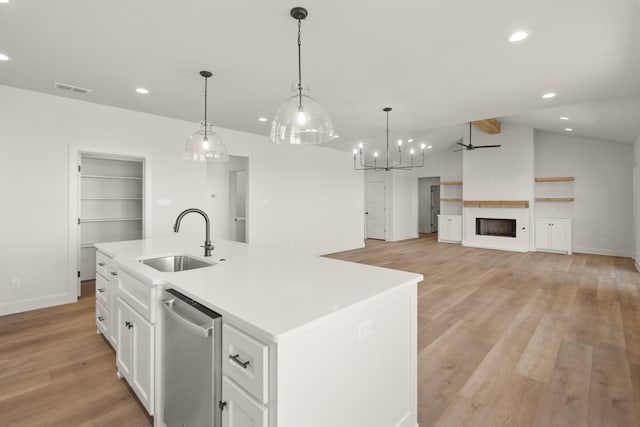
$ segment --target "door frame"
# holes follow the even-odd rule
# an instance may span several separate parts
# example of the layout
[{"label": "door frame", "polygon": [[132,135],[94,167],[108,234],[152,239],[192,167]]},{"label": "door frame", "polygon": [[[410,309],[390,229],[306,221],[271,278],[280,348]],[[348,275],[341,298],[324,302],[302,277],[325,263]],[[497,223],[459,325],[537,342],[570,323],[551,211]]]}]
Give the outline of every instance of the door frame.
[{"label": "door frame", "polygon": [[69,302],[76,302],[81,292],[81,283],[78,275],[80,260],[81,244],[78,223],[80,208],[80,182],[78,169],[82,154],[99,156],[116,159],[129,159],[134,158],[142,160],[144,181],[143,188],[143,224],[142,237],[150,235],[151,225],[151,156],[148,152],[120,150],[116,153],[94,147],[79,146],[70,144],[68,152],[69,189],[68,194],[68,273],[68,288]]}]

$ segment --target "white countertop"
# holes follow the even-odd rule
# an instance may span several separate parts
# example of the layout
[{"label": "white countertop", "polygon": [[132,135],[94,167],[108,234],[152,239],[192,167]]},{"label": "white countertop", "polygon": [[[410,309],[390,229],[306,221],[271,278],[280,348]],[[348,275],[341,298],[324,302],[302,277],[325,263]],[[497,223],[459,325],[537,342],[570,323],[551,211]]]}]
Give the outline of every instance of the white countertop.
[{"label": "white countertop", "polygon": [[[247,328],[268,341],[278,342],[340,311],[345,310],[397,288],[422,281],[423,275],[313,256],[298,254],[292,251],[274,250],[236,242],[221,240],[214,241],[215,249],[210,258],[203,257],[202,241],[177,236],[171,238],[142,240],[95,244],[97,249],[116,259],[118,266],[149,285],[164,285],[168,288],[172,287]],[[163,273],[141,263],[138,259],[185,253],[196,258],[218,262],[216,266],[174,273]]]}]

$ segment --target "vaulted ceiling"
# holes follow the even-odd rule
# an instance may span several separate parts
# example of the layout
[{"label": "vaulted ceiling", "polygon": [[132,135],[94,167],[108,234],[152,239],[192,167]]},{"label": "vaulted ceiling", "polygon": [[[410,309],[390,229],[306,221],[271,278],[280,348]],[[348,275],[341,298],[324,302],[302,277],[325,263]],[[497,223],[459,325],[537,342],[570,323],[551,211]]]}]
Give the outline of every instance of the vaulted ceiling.
[{"label": "vaulted ceiling", "polygon": [[[209,88],[210,115],[216,126],[268,135],[270,122],[258,122],[259,117],[271,118],[281,103],[290,95],[291,83],[297,79],[296,48],[296,22],[288,15],[292,6],[305,6],[310,12],[302,27],[303,80],[311,87],[311,93],[328,111],[341,138],[331,145],[349,150],[360,140],[374,145],[384,140],[384,106],[394,107],[390,118],[391,138],[413,138],[417,143],[441,128],[487,117],[500,117],[503,121],[561,133],[569,124],[577,135],[630,144],[640,132],[640,8],[638,0],[502,0],[468,1],[399,0],[392,2],[356,0],[308,0],[304,2],[231,0],[153,1],[15,0],[0,5],[0,51],[11,58],[0,63],[0,84],[22,88],[196,122],[202,119],[203,80],[197,73],[204,68],[214,72]],[[53,88],[54,81],[92,89],[84,96]],[[530,32],[530,38],[516,44],[507,42],[509,34],[520,29]],[[142,96],[134,90],[144,86],[150,93]],[[542,99],[546,92],[556,92],[556,98]],[[559,115],[570,117],[569,123],[560,122]],[[442,145],[454,142],[442,137]]]}]

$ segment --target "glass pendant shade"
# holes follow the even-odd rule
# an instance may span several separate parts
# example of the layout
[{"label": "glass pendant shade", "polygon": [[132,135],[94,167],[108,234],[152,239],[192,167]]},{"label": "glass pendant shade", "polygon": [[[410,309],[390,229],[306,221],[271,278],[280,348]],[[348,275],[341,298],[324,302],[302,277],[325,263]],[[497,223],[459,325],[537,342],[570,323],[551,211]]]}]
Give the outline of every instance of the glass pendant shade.
[{"label": "glass pendant shade", "polygon": [[184,154],[185,159],[197,161],[227,161],[229,157],[226,147],[219,135],[213,131],[213,125],[210,123],[201,122],[200,129],[189,137],[185,145]]},{"label": "glass pendant shade", "polygon": [[270,136],[270,141],[277,144],[306,145],[316,145],[326,143],[335,138],[335,133],[332,122],[323,107],[303,90],[302,99],[302,103],[300,103],[300,96],[296,88],[294,95],[289,98],[278,110],[272,122]]}]

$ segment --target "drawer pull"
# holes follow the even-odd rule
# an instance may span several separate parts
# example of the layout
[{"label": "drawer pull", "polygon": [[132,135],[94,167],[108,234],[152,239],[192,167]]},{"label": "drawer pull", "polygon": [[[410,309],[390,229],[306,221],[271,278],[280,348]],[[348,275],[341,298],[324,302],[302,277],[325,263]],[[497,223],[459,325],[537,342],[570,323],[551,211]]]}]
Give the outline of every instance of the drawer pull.
[{"label": "drawer pull", "polygon": [[112,277],[113,276],[117,276],[119,274],[116,272],[111,272]]},{"label": "drawer pull", "polygon": [[105,289],[104,288],[100,288],[97,290],[101,293],[104,293],[105,291]]},{"label": "drawer pull", "polygon": [[103,267],[107,264],[103,262],[99,262],[98,265],[98,266]]},{"label": "drawer pull", "polygon": [[230,355],[229,358],[234,362],[246,370],[251,361],[244,361],[244,362],[239,359],[239,354],[234,354],[236,355]]}]

